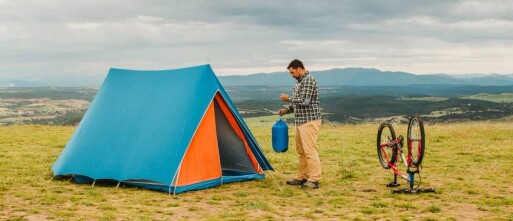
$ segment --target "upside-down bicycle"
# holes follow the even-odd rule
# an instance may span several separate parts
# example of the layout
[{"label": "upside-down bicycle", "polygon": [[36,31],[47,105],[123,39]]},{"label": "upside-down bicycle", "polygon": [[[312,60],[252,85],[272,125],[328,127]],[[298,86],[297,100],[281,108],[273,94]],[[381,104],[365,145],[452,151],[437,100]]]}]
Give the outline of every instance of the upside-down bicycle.
[{"label": "upside-down bicycle", "polygon": [[[385,122],[380,125],[377,135],[377,152],[380,164],[386,170],[392,169],[394,176],[394,181],[388,184],[387,187],[396,187],[400,185],[397,181],[397,177],[399,176],[409,182],[409,189],[392,190],[393,193],[410,193],[431,192],[435,192],[434,189],[428,188],[429,189],[419,188],[421,182],[420,173],[421,164],[424,157],[425,145],[425,133],[423,123],[419,116],[412,116],[409,121],[407,132],[407,143],[406,150],[407,156],[404,155],[404,138],[401,134],[396,138],[394,129],[391,123]],[[406,168],[407,175],[399,171],[398,166],[400,160]],[[414,179],[417,174],[418,180]],[[417,184],[414,189],[415,183]]]}]

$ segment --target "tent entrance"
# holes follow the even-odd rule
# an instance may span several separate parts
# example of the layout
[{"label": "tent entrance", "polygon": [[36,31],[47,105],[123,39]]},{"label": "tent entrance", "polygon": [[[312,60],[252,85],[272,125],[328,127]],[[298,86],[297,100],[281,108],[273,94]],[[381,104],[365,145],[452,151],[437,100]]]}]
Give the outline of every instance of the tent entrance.
[{"label": "tent entrance", "polygon": [[230,182],[263,177],[263,171],[255,157],[252,153],[246,138],[233,114],[220,94],[218,93],[210,104],[185,154],[176,180],[173,182],[176,187],[182,188],[192,184],[209,185],[213,185],[217,182]]},{"label": "tent entrance", "polygon": [[223,176],[236,176],[252,174],[258,174],[258,164],[251,153],[245,137],[221,96],[217,94],[214,100],[214,106],[216,122],[216,129],[219,153],[220,157],[222,173]]}]

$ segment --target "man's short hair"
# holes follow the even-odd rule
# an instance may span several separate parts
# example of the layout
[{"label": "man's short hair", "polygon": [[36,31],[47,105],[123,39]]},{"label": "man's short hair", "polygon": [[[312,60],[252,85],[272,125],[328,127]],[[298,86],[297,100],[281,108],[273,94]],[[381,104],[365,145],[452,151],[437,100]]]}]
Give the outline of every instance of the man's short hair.
[{"label": "man's short hair", "polygon": [[287,69],[291,68],[296,69],[300,67],[300,68],[305,69],[303,64],[300,60],[296,59],[295,59],[291,61],[287,68]]}]

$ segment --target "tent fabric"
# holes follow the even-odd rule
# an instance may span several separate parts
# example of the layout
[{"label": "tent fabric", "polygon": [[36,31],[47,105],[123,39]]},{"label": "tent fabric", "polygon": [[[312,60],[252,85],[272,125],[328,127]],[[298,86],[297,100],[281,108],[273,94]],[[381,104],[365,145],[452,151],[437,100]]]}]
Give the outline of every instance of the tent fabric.
[{"label": "tent fabric", "polygon": [[215,179],[221,176],[222,174],[220,159],[217,143],[216,129],[216,125],[213,102],[208,108],[206,114],[197,131],[183,159],[182,165],[179,172],[176,183],[176,186],[183,186],[192,184],[206,180]]},{"label": "tent fabric", "polygon": [[72,175],[77,182],[88,182],[96,180],[114,180],[127,184],[176,193],[211,187],[229,182],[263,178],[263,170],[273,170],[252,134],[209,65],[170,70],[150,71],[111,69],[82,120],[61,154],[52,167],[55,176]]}]

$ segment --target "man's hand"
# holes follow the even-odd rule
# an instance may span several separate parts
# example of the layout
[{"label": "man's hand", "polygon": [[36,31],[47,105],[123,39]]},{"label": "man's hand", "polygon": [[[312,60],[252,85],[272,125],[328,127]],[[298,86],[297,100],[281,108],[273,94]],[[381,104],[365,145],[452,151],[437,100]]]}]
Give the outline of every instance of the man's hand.
[{"label": "man's hand", "polygon": [[278,111],[278,115],[282,116],[288,113],[288,110],[286,109],[279,109]]},{"label": "man's hand", "polygon": [[289,95],[287,94],[281,94],[280,96],[280,100],[286,102],[290,101],[289,100]]}]

